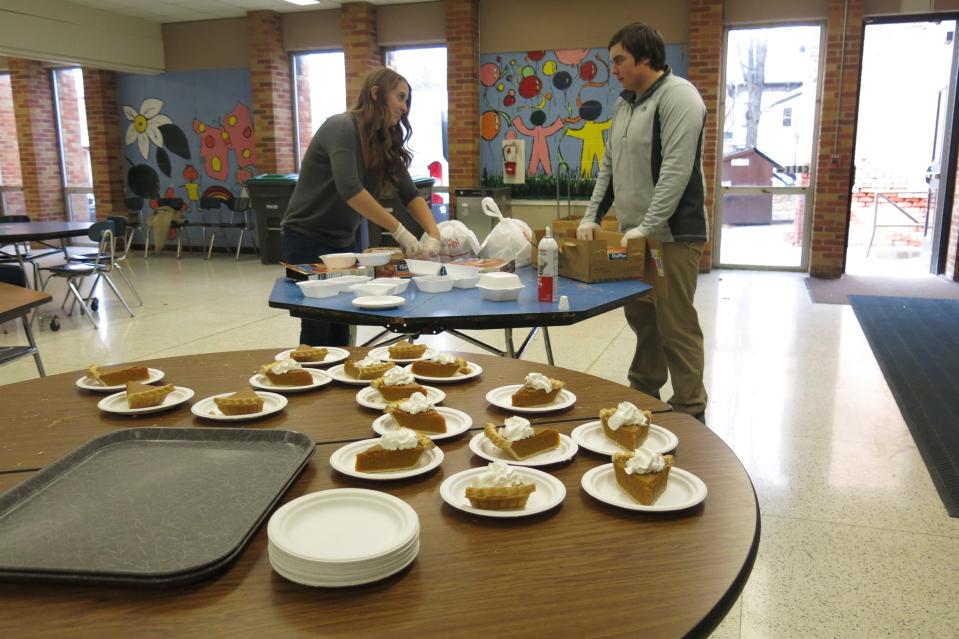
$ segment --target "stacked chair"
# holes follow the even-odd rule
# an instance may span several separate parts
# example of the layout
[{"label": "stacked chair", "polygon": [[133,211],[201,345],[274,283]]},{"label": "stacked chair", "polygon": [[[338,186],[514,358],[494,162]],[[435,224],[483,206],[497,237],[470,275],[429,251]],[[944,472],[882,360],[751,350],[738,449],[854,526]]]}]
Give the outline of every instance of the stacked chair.
[{"label": "stacked chair", "polygon": [[[203,238],[206,249],[206,259],[210,259],[218,229],[224,232],[231,229],[238,232],[235,259],[239,260],[245,234],[247,230],[251,230],[250,219],[250,197],[240,197],[235,199],[232,206],[218,199],[210,198],[200,198],[200,209],[203,213]],[[229,222],[224,219],[222,208],[224,205],[230,213]],[[208,229],[212,229],[208,244],[206,233]]]}]

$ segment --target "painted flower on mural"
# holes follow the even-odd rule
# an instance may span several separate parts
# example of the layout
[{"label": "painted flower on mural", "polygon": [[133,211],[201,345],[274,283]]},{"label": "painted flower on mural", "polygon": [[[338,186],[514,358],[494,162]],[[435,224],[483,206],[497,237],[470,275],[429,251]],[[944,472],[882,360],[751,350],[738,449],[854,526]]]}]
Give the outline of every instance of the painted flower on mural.
[{"label": "painted flower on mural", "polygon": [[147,98],[141,105],[139,111],[128,105],[123,106],[124,115],[131,122],[126,132],[125,141],[126,145],[137,143],[139,151],[145,160],[149,159],[150,143],[154,144],[161,150],[164,146],[164,140],[161,126],[173,124],[170,118],[160,113],[164,103],[161,99],[153,98]]}]

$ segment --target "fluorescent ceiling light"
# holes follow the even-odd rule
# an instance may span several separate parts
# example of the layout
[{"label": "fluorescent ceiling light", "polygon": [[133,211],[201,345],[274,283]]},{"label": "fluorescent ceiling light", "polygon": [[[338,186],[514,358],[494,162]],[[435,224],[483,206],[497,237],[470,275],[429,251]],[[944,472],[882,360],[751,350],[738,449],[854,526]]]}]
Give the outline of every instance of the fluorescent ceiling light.
[{"label": "fluorescent ceiling light", "polygon": [[303,5],[320,4],[319,0],[284,0],[291,4],[305,6]]}]

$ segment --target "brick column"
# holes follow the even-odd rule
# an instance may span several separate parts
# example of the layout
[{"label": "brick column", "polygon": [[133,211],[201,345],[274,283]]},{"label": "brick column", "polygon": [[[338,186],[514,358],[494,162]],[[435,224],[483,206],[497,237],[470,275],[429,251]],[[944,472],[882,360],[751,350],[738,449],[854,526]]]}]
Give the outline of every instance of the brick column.
[{"label": "brick column", "polygon": [[58,146],[51,72],[38,61],[10,58],[8,63],[11,74],[11,81],[26,214],[35,220],[66,220],[66,215]]},{"label": "brick column", "polygon": [[444,0],[445,24],[447,47],[448,133],[449,186],[451,197],[455,188],[478,186],[480,181],[480,142],[479,109],[480,105],[479,86],[479,13],[477,0]]},{"label": "brick column", "polygon": [[[0,184],[8,187],[22,185],[20,160],[10,74],[0,74]],[[21,191],[7,191],[5,195],[0,198],[0,214],[5,215],[26,214]]]},{"label": "brick column", "polygon": [[341,26],[345,64],[347,108],[351,107],[360,91],[362,79],[370,69],[383,65],[383,54],[377,40],[376,7],[366,2],[351,2],[341,4]]},{"label": "brick column", "polygon": [[[707,108],[703,154],[703,166],[705,185],[705,200],[710,231],[712,235],[718,163],[717,158],[720,149],[719,126],[719,114],[721,91],[721,69],[723,34],[723,0],[691,0],[689,9],[690,21],[689,46],[689,80],[698,89]],[[707,272],[711,269],[713,243],[711,239],[706,245],[700,265],[700,271]]]},{"label": "brick column", "polygon": [[104,219],[110,215],[127,213],[124,206],[125,184],[118,102],[117,98],[116,73],[112,71],[89,69],[83,68],[83,77],[88,134],[90,145],[91,167],[97,219]]},{"label": "brick column", "polygon": [[247,15],[250,58],[249,62],[253,99],[252,109],[256,144],[257,170],[266,173],[287,173],[295,171],[292,90],[289,58],[283,46],[281,16],[273,11],[249,11]]},{"label": "brick column", "polygon": [[[945,268],[945,275],[955,281],[959,282],[959,249],[959,199],[954,192],[949,237],[947,247],[947,256]],[[959,170],[958,168],[955,178],[957,184],[959,184]]]},{"label": "brick column", "polygon": [[828,7],[827,32],[815,191],[812,216],[812,230],[810,276],[825,278],[839,278],[844,270],[852,176],[852,162],[855,138],[858,97],[859,70],[862,48],[863,0],[850,0],[846,10],[845,47],[843,47],[844,0],[829,0]]},{"label": "brick column", "polygon": [[299,114],[299,126],[298,130],[299,148],[301,158],[310,144],[313,134],[309,71],[309,63],[307,57],[301,57],[295,70],[296,74],[294,80],[296,84],[296,90],[297,108],[295,112]]}]

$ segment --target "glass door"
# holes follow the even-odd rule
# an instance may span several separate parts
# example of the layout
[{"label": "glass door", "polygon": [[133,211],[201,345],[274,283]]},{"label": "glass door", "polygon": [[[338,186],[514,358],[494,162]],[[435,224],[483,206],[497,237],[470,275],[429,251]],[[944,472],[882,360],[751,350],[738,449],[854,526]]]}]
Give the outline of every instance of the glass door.
[{"label": "glass door", "polygon": [[80,68],[53,69],[53,76],[60,149],[61,164],[68,219],[77,222],[95,222],[96,217],[86,113],[82,72]]},{"label": "glass door", "polygon": [[737,28],[727,29],[724,61],[725,87],[721,111],[723,138],[715,212],[714,241],[714,261],[717,266],[790,270],[805,270],[807,266],[817,127],[819,114],[822,38],[822,25],[785,26]]}]

